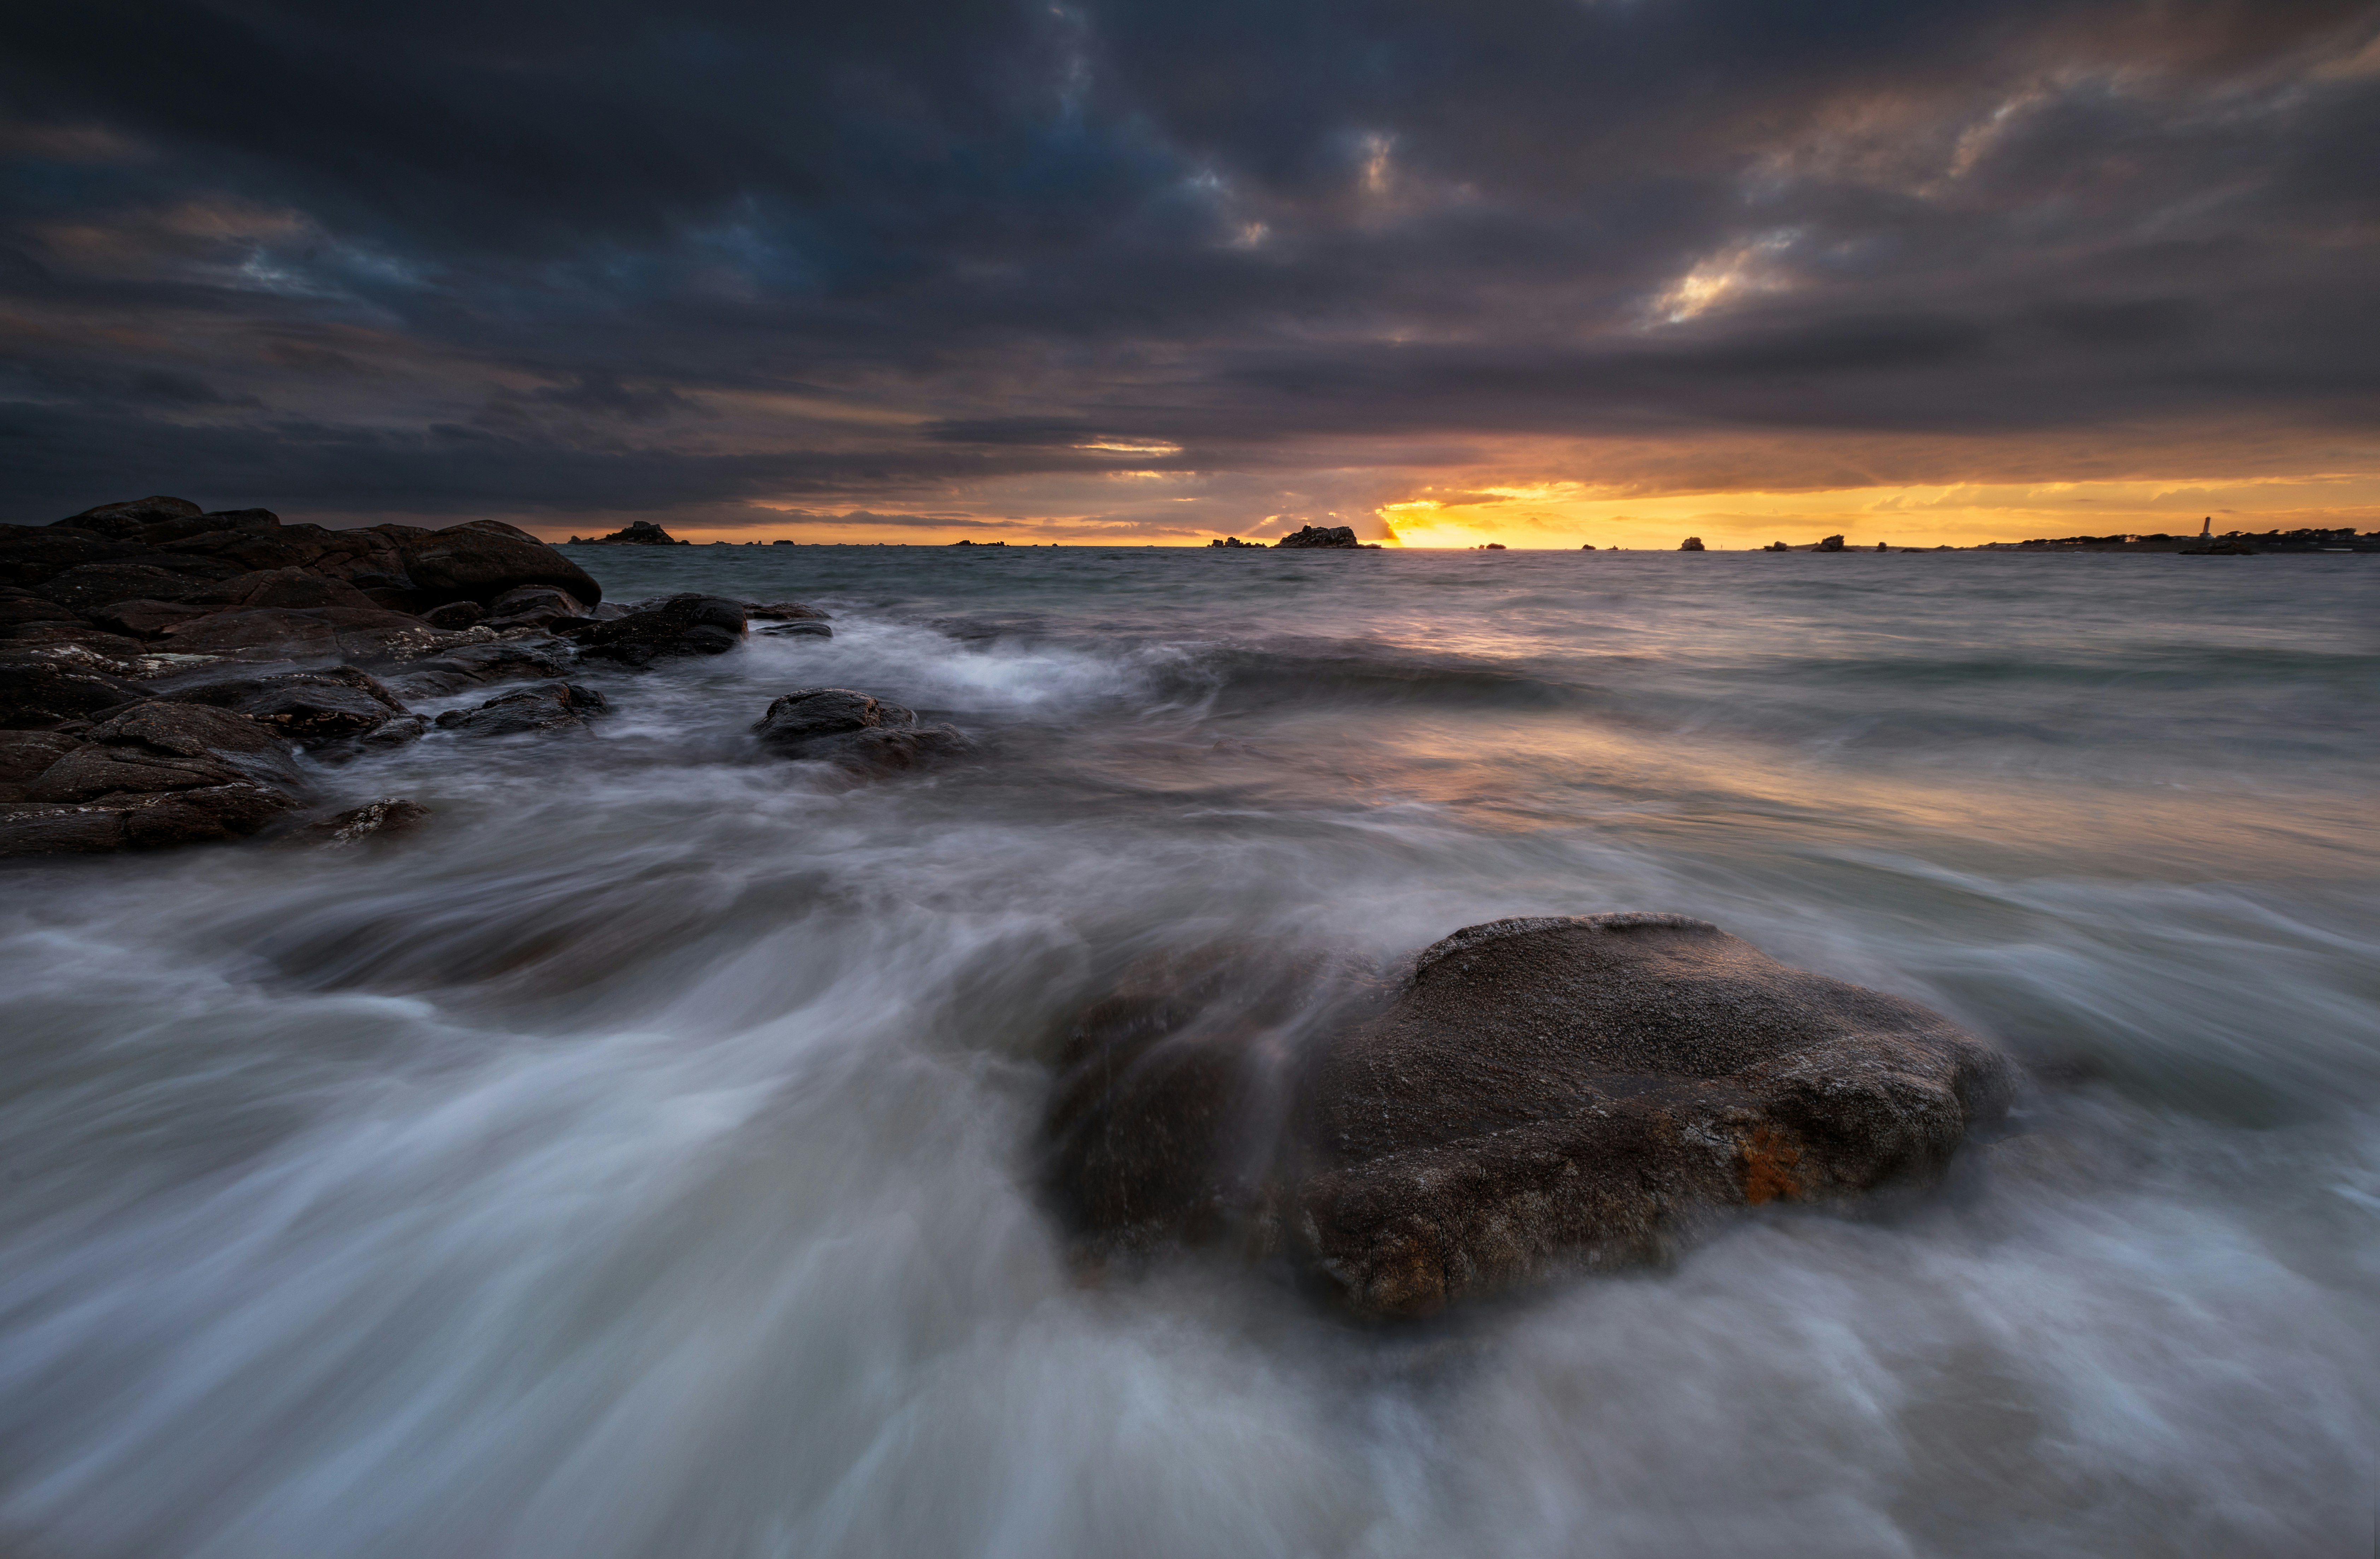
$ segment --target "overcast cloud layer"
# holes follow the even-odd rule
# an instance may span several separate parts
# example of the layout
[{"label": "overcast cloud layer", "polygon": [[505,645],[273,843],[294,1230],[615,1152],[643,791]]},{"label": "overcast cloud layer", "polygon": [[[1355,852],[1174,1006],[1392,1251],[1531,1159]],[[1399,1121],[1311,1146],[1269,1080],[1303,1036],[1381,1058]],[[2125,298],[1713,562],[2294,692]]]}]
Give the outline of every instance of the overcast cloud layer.
[{"label": "overcast cloud layer", "polygon": [[933,533],[953,521],[1129,540],[1260,532],[1335,513],[1379,534],[1378,506],[1427,490],[1458,504],[1560,485],[1643,495],[1913,483],[2252,479],[2380,469],[2380,9],[2311,0],[1921,4],[1643,0],[754,6],[435,0],[401,6],[85,3],[10,7],[0,24],[0,518],[30,521],[154,490],[334,522],[504,514],[559,533],[645,514],[682,527]]}]

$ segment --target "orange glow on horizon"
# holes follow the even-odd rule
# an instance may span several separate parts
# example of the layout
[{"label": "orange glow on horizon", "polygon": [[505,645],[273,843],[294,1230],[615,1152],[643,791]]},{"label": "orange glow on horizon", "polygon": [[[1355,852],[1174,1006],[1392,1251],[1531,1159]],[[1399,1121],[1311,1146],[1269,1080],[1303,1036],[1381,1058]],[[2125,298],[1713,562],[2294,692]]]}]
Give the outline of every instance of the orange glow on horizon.
[{"label": "orange glow on horizon", "polygon": [[[1674,551],[1685,536],[1699,536],[1711,550],[1753,549],[1776,540],[1797,545],[1842,533],[1850,545],[1954,546],[2070,535],[2194,533],[2210,516],[2215,532],[2348,527],[2380,530],[2380,474],[2338,473],[2216,481],[2121,481],[1879,486],[1792,493],[1736,492],[1623,495],[1565,481],[1512,481],[1422,491],[1370,508],[1312,516],[1314,524],[1352,523],[1361,538],[1406,548],[1472,548],[1493,540],[1515,550],[1602,547]],[[944,509],[911,519],[883,511],[785,525],[664,524],[674,535],[693,542],[942,545],[963,539],[1023,545],[1201,546],[1226,534],[1269,542],[1307,521],[1303,517],[1215,518],[1204,502],[1191,508],[1126,518],[1069,515],[965,518]],[[551,525],[528,517],[516,521],[552,541],[617,528]]]}]

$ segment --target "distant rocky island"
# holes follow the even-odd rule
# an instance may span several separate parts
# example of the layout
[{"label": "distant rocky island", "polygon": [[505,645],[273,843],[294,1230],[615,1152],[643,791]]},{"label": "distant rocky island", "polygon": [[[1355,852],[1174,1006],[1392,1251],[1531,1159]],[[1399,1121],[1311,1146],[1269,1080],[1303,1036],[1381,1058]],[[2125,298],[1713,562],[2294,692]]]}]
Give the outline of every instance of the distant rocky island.
[{"label": "distant rocky island", "polygon": [[[1359,542],[1351,526],[1323,527],[1307,525],[1272,543],[1275,549],[1381,550],[1381,543]],[[1264,548],[1266,543],[1244,542],[1234,536],[1208,542],[1211,548]]]},{"label": "distant rocky island", "polygon": [[589,545],[689,545],[693,543],[674,538],[657,523],[640,520],[632,523],[622,530],[604,536],[589,538],[571,536],[565,544]]}]

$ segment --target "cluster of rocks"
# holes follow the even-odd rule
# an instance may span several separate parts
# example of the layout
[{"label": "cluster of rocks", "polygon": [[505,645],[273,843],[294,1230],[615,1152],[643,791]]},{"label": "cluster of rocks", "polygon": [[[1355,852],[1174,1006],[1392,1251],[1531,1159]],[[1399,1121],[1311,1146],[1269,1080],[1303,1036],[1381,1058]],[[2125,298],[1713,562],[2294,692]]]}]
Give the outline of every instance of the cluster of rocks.
[{"label": "cluster of rocks", "polygon": [[1317,957],[1268,956],[1246,950],[1136,969],[1074,1027],[1043,1127],[1050,1191],[1085,1257],[1101,1261],[1233,1238],[1251,1255],[1281,1259],[1358,1313],[1411,1318],[1556,1273],[1652,1262],[1730,1212],[1772,1202],[1828,1202],[1937,1177],[1969,1132],[2006,1114],[2014,1072],[2001,1053],[1919,1005],[1784,966],[1706,922],[1670,914],[1507,920],[1456,931],[1388,980]]},{"label": "cluster of rocks", "polygon": [[[395,797],[322,820],[316,782],[323,767],[441,731],[458,737],[544,736],[586,730],[610,701],[572,674],[582,664],[633,668],[735,650],[756,620],[766,634],[832,636],[826,613],[801,603],[756,603],[687,593],[626,606],[602,603],[600,584],[550,545],[501,522],[474,521],[434,530],[392,524],[345,531],[284,523],[265,509],[207,513],[185,500],[161,496],[96,508],[47,526],[0,526],[0,856],[154,846],[280,832],[342,844],[418,823],[426,810]],[[764,749],[867,770],[898,770],[965,745],[957,732],[847,689],[805,689],[787,697],[816,705],[802,736],[791,718],[762,733]],[[427,721],[407,704],[507,682],[531,683]],[[839,726],[817,700],[843,700]]]}]

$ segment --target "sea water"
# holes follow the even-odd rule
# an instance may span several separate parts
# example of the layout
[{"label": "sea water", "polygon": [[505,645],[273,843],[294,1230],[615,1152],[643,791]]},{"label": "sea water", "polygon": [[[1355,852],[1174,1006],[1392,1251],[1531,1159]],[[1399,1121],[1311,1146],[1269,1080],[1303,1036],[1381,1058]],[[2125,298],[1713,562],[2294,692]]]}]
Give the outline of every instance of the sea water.
[{"label": "sea water", "polygon": [[[2370,559],[735,547],[574,549],[616,601],[687,588],[831,609],[833,639],[758,637],[721,658],[584,673],[616,709],[589,737],[421,743],[319,775],[330,798],[413,798],[435,821],[382,846],[324,852],[263,845],[7,865],[0,881],[0,1555],[164,1557],[1053,1556],[2329,1555],[2369,1552],[2380,1379],[2380,575]],[[2009,1137],[1970,1149],[1937,1192],[1876,1212],[1763,1210],[1658,1271],[1561,1283],[1408,1326],[1359,1325],[1223,1254],[1088,1281],[1035,1189],[1035,1131],[1069,1016],[1139,957],[1196,944],[1328,944],[1387,963],[1473,921],[1632,908],[1704,916],[1789,962],[1931,1003],[2011,1049],[2034,1078]],[[873,783],[760,755],[746,730],[779,692],[856,687],[965,728],[971,756]]]}]

